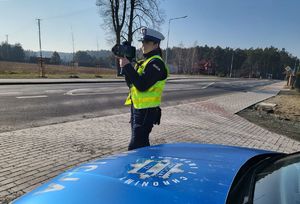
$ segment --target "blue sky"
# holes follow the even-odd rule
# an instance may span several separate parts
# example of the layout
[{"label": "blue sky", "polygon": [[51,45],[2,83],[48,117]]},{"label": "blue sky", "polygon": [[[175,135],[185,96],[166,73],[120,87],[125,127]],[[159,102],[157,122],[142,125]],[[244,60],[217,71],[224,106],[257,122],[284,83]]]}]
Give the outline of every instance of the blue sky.
[{"label": "blue sky", "polygon": [[[165,22],[161,27],[161,32],[167,37],[168,25],[168,19],[187,15],[187,18],[172,21],[170,28],[169,47],[182,45],[186,48],[196,44],[200,46],[205,45],[238,48],[262,47],[263,48],[272,45],[280,49],[285,48],[292,54],[300,58],[300,0],[200,0],[162,0],[161,7],[165,12]],[[72,52],[72,47],[71,26],[74,34],[75,46],[75,50],[97,50],[97,41],[100,49],[110,49],[111,45],[106,40],[107,36],[104,30],[101,26],[102,22],[95,4],[96,0],[0,0],[0,23],[1,27],[0,34],[0,41],[5,41],[8,34],[9,43],[21,43],[24,49],[38,50],[38,34],[36,18],[41,18],[42,38],[42,44],[43,50]],[[166,48],[167,40],[161,43],[163,48]]]}]

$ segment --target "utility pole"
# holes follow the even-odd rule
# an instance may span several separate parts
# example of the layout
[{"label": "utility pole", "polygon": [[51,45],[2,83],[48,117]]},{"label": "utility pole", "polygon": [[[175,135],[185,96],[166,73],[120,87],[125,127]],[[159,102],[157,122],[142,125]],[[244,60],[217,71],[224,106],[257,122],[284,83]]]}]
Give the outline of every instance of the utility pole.
[{"label": "utility pole", "polygon": [[43,62],[42,53],[41,38],[40,23],[41,19],[36,19],[38,22],[39,38],[39,42],[40,54],[40,71],[42,75],[41,77],[44,78],[45,76]]},{"label": "utility pole", "polygon": [[73,72],[71,77],[73,77],[73,74],[75,78],[75,49],[74,36],[73,29],[71,25],[71,30],[72,42],[72,46],[73,54],[72,52],[73,57],[72,62],[72,72]]},{"label": "utility pole", "polygon": [[[99,77],[101,72],[99,71],[101,71],[100,68],[100,60],[99,49],[99,45],[98,36],[96,37],[97,43],[96,41],[97,46],[97,50],[96,54],[97,52],[96,57],[96,67],[97,67],[99,72],[98,75]],[[97,60],[97,55],[99,57]],[[97,75],[96,76],[97,78]]]},{"label": "utility pole", "polygon": [[72,27],[71,25],[71,29],[72,43],[72,48],[73,54],[72,52],[73,56],[73,66],[75,62],[75,60],[74,62],[75,58],[75,49],[74,40],[74,36]]},{"label": "utility pole", "polygon": [[74,39],[74,35],[72,30],[72,43],[73,57],[73,62],[76,62],[74,61],[75,59],[75,50]]},{"label": "utility pole", "polygon": [[8,35],[6,35],[6,43],[5,41],[6,47],[6,56],[8,60],[9,58],[9,50],[8,39]]},{"label": "utility pole", "polygon": [[169,40],[170,26],[171,21],[174,20],[185,18],[188,16],[183,16],[181,17],[173,18],[169,19],[168,30],[167,41],[166,56],[166,60],[165,61],[167,65],[168,63],[168,48]]}]

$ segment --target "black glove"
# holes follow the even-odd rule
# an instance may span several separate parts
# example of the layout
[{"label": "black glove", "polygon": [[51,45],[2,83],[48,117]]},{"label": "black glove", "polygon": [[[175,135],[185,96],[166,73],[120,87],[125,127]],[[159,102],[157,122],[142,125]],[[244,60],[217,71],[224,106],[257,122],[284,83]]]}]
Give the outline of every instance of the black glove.
[{"label": "black glove", "polygon": [[128,87],[131,88],[132,87],[132,83],[128,77],[128,76],[125,75],[125,80]]},{"label": "black glove", "polygon": [[161,114],[161,109],[162,108],[158,107],[154,110],[156,110],[155,113],[156,111],[155,118],[153,124],[155,125],[159,125],[160,124]]}]

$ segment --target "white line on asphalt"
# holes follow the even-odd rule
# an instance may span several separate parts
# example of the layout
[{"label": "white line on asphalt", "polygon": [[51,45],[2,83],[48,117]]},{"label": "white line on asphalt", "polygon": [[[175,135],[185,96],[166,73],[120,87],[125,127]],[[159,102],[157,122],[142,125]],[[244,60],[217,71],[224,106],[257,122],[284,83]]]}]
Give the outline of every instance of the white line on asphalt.
[{"label": "white line on asphalt", "polygon": [[44,92],[49,93],[61,93],[66,91],[63,90],[47,90]]},{"label": "white line on asphalt", "polygon": [[74,92],[82,91],[82,92],[91,90],[89,89],[74,89],[72,90],[71,90],[64,94],[65,95],[78,95]]},{"label": "white line on asphalt", "polygon": [[4,93],[0,93],[0,95],[17,95],[22,93],[20,92],[8,92]]},{"label": "white line on asphalt", "polygon": [[38,98],[45,98],[49,96],[45,95],[40,95],[38,96],[27,96],[15,97],[18,99],[25,99]]},{"label": "white line on asphalt", "polygon": [[128,93],[128,88],[124,87],[125,88],[121,88],[107,89],[108,88],[102,89],[104,88],[100,89],[99,88],[95,89],[77,89],[71,90],[64,94],[65,95],[76,96],[93,95],[103,95],[107,94],[124,93]]},{"label": "white line on asphalt", "polygon": [[201,88],[201,89],[205,89],[214,84],[216,82],[213,82],[209,84]]}]

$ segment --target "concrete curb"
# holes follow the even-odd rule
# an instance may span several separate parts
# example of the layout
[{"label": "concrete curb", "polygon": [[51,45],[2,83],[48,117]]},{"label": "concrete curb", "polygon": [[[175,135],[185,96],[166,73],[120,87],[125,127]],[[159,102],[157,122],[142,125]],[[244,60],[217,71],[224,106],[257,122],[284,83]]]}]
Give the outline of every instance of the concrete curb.
[{"label": "concrete curb", "polygon": [[65,80],[51,81],[53,80],[41,81],[43,80],[35,81],[24,80],[20,81],[1,81],[0,79],[0,85],[17,85],[34,84],[69,84],[86,83],[123,83],[126,81],[124,80],[100,80],[94,81],[82,80],[78,81],[72,80],[69,81]]}]

